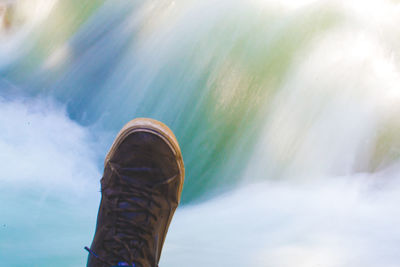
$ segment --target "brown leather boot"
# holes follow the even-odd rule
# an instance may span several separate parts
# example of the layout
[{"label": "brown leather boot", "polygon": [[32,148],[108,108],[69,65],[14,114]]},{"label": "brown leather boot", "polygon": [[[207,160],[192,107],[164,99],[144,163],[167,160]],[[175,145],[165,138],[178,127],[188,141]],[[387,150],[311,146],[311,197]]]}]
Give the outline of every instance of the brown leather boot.
[{"label": "brown leather boot", "polygon": [[101,180],[101,187],[102,197],[98,214],[95,236],[90,249],[86,247],[89,252],[87,267],[133,266],[138,267],[158,267],[161,252],[172,216],[179,203],[184,179],[184,168],[180,148],[174,135],[168,127],[160,122],[150,119],[140,118],[131,121],[124,126],[116,138],[105,160],[104,176]]}]

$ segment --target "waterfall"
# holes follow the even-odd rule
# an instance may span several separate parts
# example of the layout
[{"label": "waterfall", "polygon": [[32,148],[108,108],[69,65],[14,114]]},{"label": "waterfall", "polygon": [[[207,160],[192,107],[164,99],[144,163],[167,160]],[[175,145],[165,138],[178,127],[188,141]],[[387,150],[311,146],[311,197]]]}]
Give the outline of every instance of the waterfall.
[{"label": "waterfall", "polygon": [[[182,149],[186,172],[181,208],[177,212],[165,245],[161,266],[397,266],[399,262],[397,249],[400,236],[396,226],[400,219],[396,206],[399,191],[400,111],[400,27],[400,5],[394,1],[376,1],[258,0],[187,0],[131,1],[19,0],[0,2],[0,143],[5,172],[0,176],[1,202],[5,241],[0,240],[0,257],[11,265],[20,250],[25,251],[15,266],[34,265],[82,266],[86,256],[80,249],[89,242],[93,231],[99,196],[98,191],[103,159],[116,134],[125,123],[135,117],[150,117],[163,121],[174,131]],[[23,213],[32,218],[27,224]],[[42,245],[33,245],[41,239]]]}]

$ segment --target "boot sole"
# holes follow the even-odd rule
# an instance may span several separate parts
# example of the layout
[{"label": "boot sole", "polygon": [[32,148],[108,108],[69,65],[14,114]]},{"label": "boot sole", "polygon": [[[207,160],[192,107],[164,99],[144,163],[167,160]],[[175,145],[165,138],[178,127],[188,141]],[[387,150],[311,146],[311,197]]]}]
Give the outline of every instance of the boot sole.
[{"label": "boot sole", "polygon": [[145,118],[137,118],[130,121],[124,125],[117,135],[109,151],[106,156],[105,161],[105,165],[112,157],[115,151],[121,143],[126,137],[132,133],[137,132],[146,132],[154,134],[163,139],[168,145],[175,156],[178,165],[180,177],[180,185],[178,193],[178,203],[180,202],[180,198],[183,187],[185,172],[184,165],[180,148],[176,138],[172,131],[166,125],[159,121],[153,119]]}]

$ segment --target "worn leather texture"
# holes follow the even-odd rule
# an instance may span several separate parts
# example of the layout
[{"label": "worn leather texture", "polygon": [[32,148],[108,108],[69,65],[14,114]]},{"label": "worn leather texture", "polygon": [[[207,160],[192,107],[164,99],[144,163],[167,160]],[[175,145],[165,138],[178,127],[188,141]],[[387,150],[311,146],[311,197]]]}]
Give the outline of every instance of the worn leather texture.
[{"label": "worn leather texture", "polygon": [[105,162],[104,174],[101,180],[101,187],[102,197],[99,209],[95,235],[90,249],[93,253],[89,254],[87,267],[106,267],[115,266],[122,262],[137,267],[154,267],[158,266],[159,259],[171,219],[179,203],[181,183],[183,182],[179,168],[177,155],[162,137],[151,131],[144,131],[136,130],[125,137],[117,147],[110,159]]}]

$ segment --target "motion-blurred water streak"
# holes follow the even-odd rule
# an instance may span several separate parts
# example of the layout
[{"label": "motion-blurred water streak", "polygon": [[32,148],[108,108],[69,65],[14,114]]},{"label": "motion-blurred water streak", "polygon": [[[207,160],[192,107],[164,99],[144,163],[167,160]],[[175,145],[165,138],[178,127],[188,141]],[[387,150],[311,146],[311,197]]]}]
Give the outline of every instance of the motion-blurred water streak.
[{"label": "motion-blurred water streak", "polygon": [[[10,266],[23,266],[33,262],[34,266],[82,266],[85,258],[80,248],[90,242],[96,214],[101,163],[113,138],[123,124],[135,117],[151,117],[165,122],[176,134],[181,145],[187,172],[183,194],[183,207],[176,216],[163,257],[164,266],[195,266],[378,266],[397,266],[400,262],[396,248],[400,235],[395,226],[400,217],[395,207],[398,192],[400,143],[400,48],[400,5],[395,1],[376,1],[258,0],[243,1],[235,0],[84,1],[70,0],[0,0],[0,146],[4,172],[0,176],[0,228],[0,257]],[[43,246],[34,246],[41,237]],[[25,257],[16,257],[21,249]],[[33,219],[26,225],[26,216]]]}]

